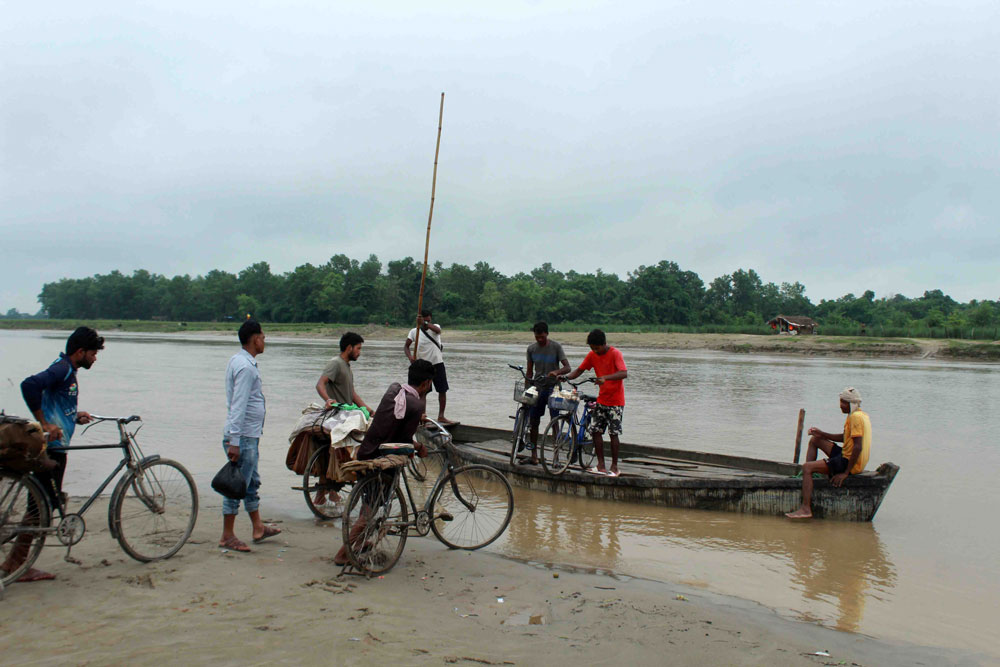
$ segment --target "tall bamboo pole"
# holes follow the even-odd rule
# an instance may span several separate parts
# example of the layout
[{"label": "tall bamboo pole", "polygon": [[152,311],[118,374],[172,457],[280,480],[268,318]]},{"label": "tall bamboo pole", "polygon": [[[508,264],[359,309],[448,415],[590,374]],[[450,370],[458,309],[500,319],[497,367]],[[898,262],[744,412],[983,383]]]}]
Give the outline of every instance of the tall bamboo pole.
[{"label": "tall bamboo pole", "polygon": [[[433,170],[430,206],[426,231],[424,260],[418,300],[417,318],[421,317],[423,299],[428,265],[429,244],[436,190],[436,180],[443,116],[444,92],[442,92],[440,101],[439,118]],[[414,344],[414,358],[418,357],[419,339],[421,328],[417,322]]]}]

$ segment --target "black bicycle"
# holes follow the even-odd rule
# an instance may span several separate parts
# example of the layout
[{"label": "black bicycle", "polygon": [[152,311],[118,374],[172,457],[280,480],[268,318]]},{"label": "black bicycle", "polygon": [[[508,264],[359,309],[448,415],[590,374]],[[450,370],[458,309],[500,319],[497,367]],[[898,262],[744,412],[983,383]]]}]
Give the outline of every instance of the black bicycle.
[{"label": "black bicycle", "polygon": [[503,473],[489,466],[476,464],[456,467],[453,463],[451,436],[441,424],[429,419],[419,437],[428,444],[429,456],[440,460],[440,470],[423,503],[417,504],[407,473],[408,455],[377,458],[381,468],[360,476],[349,496],[342,519],[343,538],[350,564],[368,576],[383,574],[391,569],[399,560],[411,529],[423,537],[431,531],[440,542],[453,549],[477,550],[492,543],[506,530],[512,517],[514,502],[511,486]]},{"label": "black bicycle", "polygon": [[[170,558],[182,548],[192,533],[198,513],[198,493],[190,473],[179,463],[156,455],[144,456],[135,437],[140,427],[129,433],[125,425],[140,421],[140,417],[103,417],[94,415],[86,430],[102,422],[115,422],[119,432],[119,443],[71,446],[52,451],[120,448],[124,454],[122,460],[77,512],[67,512],[67,496],[47,487],[33,474],[0,469],[0,576],[0,581],[5,585],[14,582],[30,569],[49,535],[54,535],[68,550],[83,538],[87,528],[83,516],[119,472],[127,470],[113,489],[108,509],[108,523],[112,535],[128,555],[142,563]],[[58,512],[58,523],[54,523],[54,512]]]},{"label": "black bicycle", "polygon": [[559,384],[559,379],[549,377],[545,375],[537,375],[533,380],[528,378],[522,366],[516,366],[508,363],[508,367],[517,371],[522,375],[522,380],[516,380],[514,384],[513,399],[519,405],[511,419],[514,419],[510,456],[510,464],[515,466],[519,454],[526,449],[530,449],[534,447],[529,438],[530,426],[530,413],[532,409],[538,402],[543,392]]}]

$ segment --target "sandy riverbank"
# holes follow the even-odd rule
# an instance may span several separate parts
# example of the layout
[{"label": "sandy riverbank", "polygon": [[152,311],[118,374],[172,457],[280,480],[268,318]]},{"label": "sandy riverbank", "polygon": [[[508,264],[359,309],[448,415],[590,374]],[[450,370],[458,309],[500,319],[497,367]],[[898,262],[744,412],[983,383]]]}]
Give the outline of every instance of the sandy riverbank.
[{"label": "sandy riverbank", "polygon": [[[773,335],[639,332],[608,332],[609,344],[625,349],[634,348],[689,350],[708,350],[752,354],[780,354],[853,358],[925,358],[1000,361],[1000,340],[995,342],[912,338],[882,338],[870,336]],[[369,340],[404,342],[408,329],[378,325],[267,324],[263,328],[271,336],[337,340],[345,330],[356,330]],[[186,333],[206,335],[232,336],[236,325],[221,323],[183,323],[152,321],[97,321],[88,323],[103,332],[131,333]],[[526,344],[532,340],[530,330],[521,331],[451,328],[446,326],[445,343],[481,343]],[[9,320],[0,322],[0,330],[71,330],[75,322]],[[553,331],[553,338],[565,344],[585,346],[587,331]]]},{"label": "sandy riverbank", "polygon": [[[5,662],[21,664],[331,664],[647,664],[804,665],[983,664],[985,659],[945,650],[890,643],[782,619],[767,608],[670,584],[550,565],[522,563],[491,554],[449,551],[432,538],[410,538],[399,565],[382,579],[341,576],[329,558],[339,542],[339,525],[276,517],[284,533],[244,554],[222,551],[216,546],[221,523],[217,499],[205,497],[193,540],[171,561],[142,565],[125,556],[106,531],[102,502],[89,511],[90,531],[73,552],[80,565],[63,562],[64,548],[45,548],[38,565],[59,575],[56,581],[12,585],[0,605],[0,652]],[[247,534],[250,525],[243,516],[238,528]],[[810,655],[820,650],[829,651],[830,657]]]}]

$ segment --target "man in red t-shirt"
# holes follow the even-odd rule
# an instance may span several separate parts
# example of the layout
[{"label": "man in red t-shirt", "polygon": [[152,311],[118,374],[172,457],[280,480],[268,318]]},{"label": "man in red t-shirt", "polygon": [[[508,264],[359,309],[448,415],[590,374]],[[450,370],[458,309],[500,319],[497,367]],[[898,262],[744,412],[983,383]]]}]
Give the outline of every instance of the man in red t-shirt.
[{"label": "man in red t-shirt", "polygon": [[[595,329],[588,334],[587,342],[591,349],[579,367],[568,374],[566,378],[572,380],[579,376],[588,369],[594,369],[596,376],[595,381],[600,387],[597,405],[593,411],[590,428],[598,461],[597,468],[591,468],[589,472],[617,477],[619,473],[618,468],[619,436],[622,431],[622,421],[625,402],[624,395],[623,381],[627,376],[627,369],[620,351],[607,345],[605,332]],[[609,473],[606,468],[603,447],[603,435],[606,430],[609,434],[611,443],[612,463]],[[566,374],[566,369],[557,369],[548,374],[555,377]]]}]

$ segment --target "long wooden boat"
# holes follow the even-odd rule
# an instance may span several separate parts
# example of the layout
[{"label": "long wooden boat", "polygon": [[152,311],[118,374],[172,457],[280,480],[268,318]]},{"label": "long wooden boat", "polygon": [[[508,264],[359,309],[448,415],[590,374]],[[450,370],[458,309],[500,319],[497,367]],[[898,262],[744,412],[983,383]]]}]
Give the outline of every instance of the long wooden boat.
[{"label": "long wooden boat", "polygon": [[[801,499],[801,465],[737,456],[621,443],[619,463],[620,476],[616,478],[588,474],[573,466],[560,476],[550,476],[539,466],[509,464],[510,431],[461,424],[452,429],[454,452],[463,462],[488,464],[504,472],[512,484],[530,489],[600,499],[638,502],[666,506],[779,516],[798,507]],[[850,476],[840,488],[834,487],[828,479],[815,479],[812,507],[813,515],[818,518],[852,521],[872,521],[899,469],[894,463],[883,463],[876,470]]]}]

